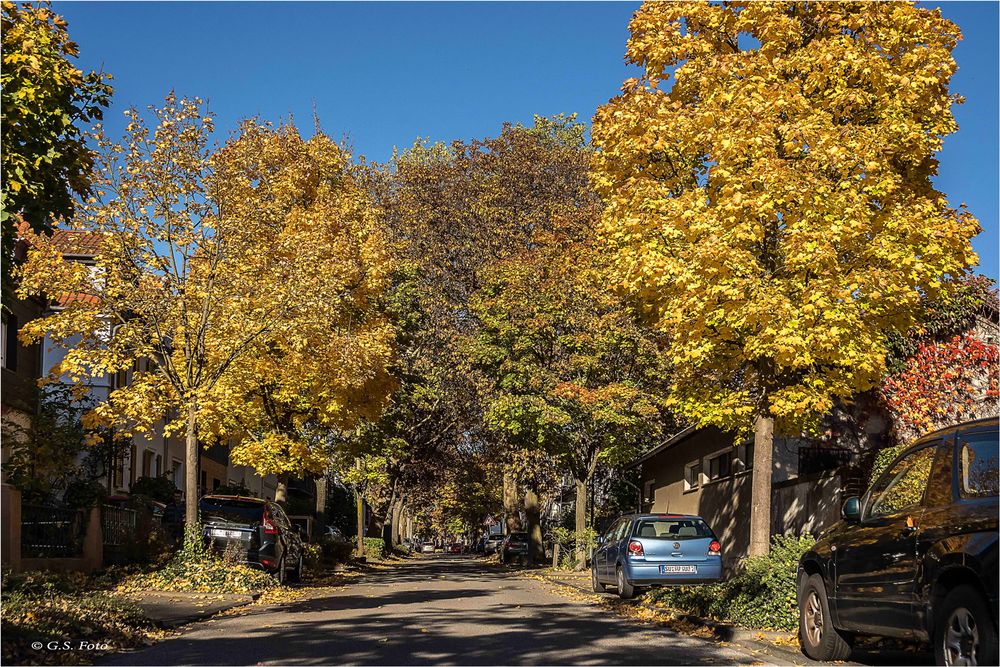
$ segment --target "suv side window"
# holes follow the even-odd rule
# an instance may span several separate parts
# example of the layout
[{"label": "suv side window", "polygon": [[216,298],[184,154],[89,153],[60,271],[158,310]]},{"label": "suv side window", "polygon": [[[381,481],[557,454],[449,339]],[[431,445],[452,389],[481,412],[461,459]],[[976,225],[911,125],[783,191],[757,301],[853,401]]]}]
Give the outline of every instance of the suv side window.
[{"label": "suv side window", "polygon": [[960,498],[978,498],[997,497],[1000,484],[1000,468],[998,468],[998,447],[997,432],[981,432],[968,434],[959,434],[957,443],[958,457],[958,486]]},{"label": "suv side window", "polygon": [[276,504],[271,504],[269,508],[270,513],[277,521],[283,530],[290,530],[291,525],[287,517],[281,507]]},{"label": "suv side window", "polygon": [[882,517],[921,503],[926,489],[937,447],[935,443],[912,452],[897,462],[893,468],[882,475],[871,491],[865,514],[866,519]]}]

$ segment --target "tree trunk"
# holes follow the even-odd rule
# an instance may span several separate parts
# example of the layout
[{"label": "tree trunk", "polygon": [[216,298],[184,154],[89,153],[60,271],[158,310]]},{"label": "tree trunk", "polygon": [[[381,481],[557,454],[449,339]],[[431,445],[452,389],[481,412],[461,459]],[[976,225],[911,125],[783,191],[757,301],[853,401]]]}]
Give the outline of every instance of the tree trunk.
[{"label": "tree trunk", "polygon": [[282,508],[286,508],[288,497],[288,489],[289,473],[282,473],[277,476],[277,482],[275,494],[275,502],[279,504]]},{"label": "tree trunk", "polygon": [[189,530],[196,530],[198,522],[198,506],[199,502],[198,489],[198,461],[199,453],[198,448],[196,419],[197,409],[193,398],[188,407],[188,418],[185,447],[185,527]]},{"label": "tree trunk", "polygon": [[314,532],[314,536],[320,536],[324,534],[326,530],[327,479],[325,473],[315,479]]},{"label": "tree trunk", "polygon": [[401,510],[401,500],[396,500],[393,504],[390,511],[390,543],[393,548],[397,547],[400,542],[399,533],[399,529]]},{"label": "tree trunk", "polygon": [[[357,541],[356,548],[356,554],[360,559],[364,554],[364,502],[359,488],[355,485],[356,505],[357,514],[356,519],[356,537]],[[357,468],[361,468],[360,460],[357,460]]]},{"label": "tree trunk", "polygon": [[576,547],[576,559],[575,570],[585,570],[586,564],[587,546],[582,538],[583,534],[586,529],[587,484],[586,479],[575,479],[576,491],[575,517]]},{"label": "tree trunk", "polygon": [[537,492],[534,488],[530,487],[525,491],[524,503],[529,543],[529,552],[528,554],[529,562],[533,564],[544,561],[544,548],[540,520],[540,507]]},{"label": "tree trunk", "polygon": [[517,488],[516,480],[511,470],[505,468],[503,476],[503,506],[505,517],[505,529],[507,533],[519,531],[521,528],[521,523],[518,509]]},{"label": "tree trunk", "polygon": [[771,489],[774,421],[772,417],[758,416],[755,422],[753,461],[749,556],[765,555],[769,552],[771,519]]}]

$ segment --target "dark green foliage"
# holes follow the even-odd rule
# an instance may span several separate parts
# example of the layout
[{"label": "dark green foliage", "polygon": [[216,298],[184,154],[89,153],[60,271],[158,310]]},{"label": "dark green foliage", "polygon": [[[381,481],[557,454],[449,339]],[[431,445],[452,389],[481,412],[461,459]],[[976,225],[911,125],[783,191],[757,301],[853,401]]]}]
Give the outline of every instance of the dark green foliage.
[{"label": "dark green foliage", "polygon": [[165,475],[158,477],[141,477],[133,483],[130,490],[133,495],[141,495],[162,503],[167,503],[171,502],[177,489],[172,479]]},{"label": "dark green foliage", "polygon": [[241,481],[239,484],[225,484],[221,485],[212,492],[219,495],[234,495],[248,497],[257,497],[257,494],[251,490]]},{"label": "dark green foliage", "polygon": [[743,570],[723,582],[716,584],[655,589],[648,594],[648,600],[665,602],[668,606],[684,612],[758,629],[796,630],[798,622],[796,569],[800,556],[815,544],[815,538],[808,534],[800,536],[774,536],[769,555],[747,558]]},{"label": "dark green foliage", "polygon": [[107,499],[107,488],[100,483],[94,480],[80,479],[70,481],[66,487],[63,499],[64,504],[69,507],[75,509],[86,509],[102,503]]}]

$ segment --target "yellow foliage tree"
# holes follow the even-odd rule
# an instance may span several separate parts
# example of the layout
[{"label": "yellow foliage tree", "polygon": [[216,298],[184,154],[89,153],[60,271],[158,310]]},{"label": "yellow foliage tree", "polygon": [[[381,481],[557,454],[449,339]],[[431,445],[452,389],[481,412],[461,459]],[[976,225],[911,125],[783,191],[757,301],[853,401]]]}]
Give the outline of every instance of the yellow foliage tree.
[{"label": "yellow foliage tree", "polygon": [[[367,232],[314,216],[342,214],[336,207],[321,211],[296,197],[316,191],[318,200],[334,196],[331,185],[345,180],[341,171],[286,166],[310,152],[286,130],[290,151],[279,141],[266,141],[267,130],[250,124],[222,150],[213,151],[209,144],[213,122],[198,100],[178,99],[171,93],[163,107],[151,109],[157,125],[150,129],[141,113],[129,109],[125,140],[119,144],[100,136],[94,195],[79,205],[72,226],[95,234],[101,247],[92,267],[68,260],[50,238],[22,229],[32,248],[20,273],[20,296],[44,295],[60,305],[51,315],[28,323],[21,332],[26,341],[46,339],[68,350],[54,373],[77,382],[138,366],[129,385],[115,389],[94,411],[92,421],[112,425],[122,434],[149,432],[163,419],[165,433],[186,432],[186,524],[197,523],[198,434],[220,436],[232,431],[232,423],[219,416],[245,399],[250,377],[266,383],[268,368],[264,350],[272,361],[284,353],[290,367],[297,349],[301,359],[321,335],[315,327],[290,328],[309,308],[330,316],[330,308],[342,307],[326,324],[331,340],[346,337],[344,305],[380,283],[377,270],[356,289],[346,287],[380,262],[380,243],[360,245],[366,268],[355,267],[358,251],[330,261],[348,236]],[[329,372],[345,374],[337,388],[307,386],[329,404],[328,413],[354,409],[338,390],[367,383],[349,376],[354,368],[342,364]],[[345,157],[320,139],[315,140],[316,164],[341,164]],[[326,301],[338,279],[345,288],[341,301]],[[273,433],[264,439],[270,447],[288,447],[288,441]],[[283,457],[307,460],[300,445]],[[356,364],[373,373],[379,364],[356,360]],[[377,325],[366,321],[375,339],[384,338]],[[348,197],[344,211],[360,205]],[[307,290],[327,281],[320,293]]]},{"label": "yellow foliage tree", "polygon": [[874,386],[884,373],[887,331],[903,331],[912,324],[922,293],[935,293],[943,276],[960,274],[977,259],[969,244],[979,225],[965,210],[953,210],[931,183],[944,137],[956,130],[948,84],[956,67],[951,53],[961,34],[940,12],[904,3],[645,3],[632,18],[626,59],[645,70],[596,113],[593,134],[598,149],[592,180],[607,204],[601,221],[604,238],[617,250],[620,280],[643,299],[653,319],[668,334],[675,371],[671,405],[697,423],[755,432],[751,554],[767,552],[770,505],[771,445],[774,428],[792,433],[810,425],[837,401]]},{"label": "yellow foliage tree", "polygon": [[305,141],[292,124],[276,128],[256,122],[245,122],[237,139],[220,151],[215,160],[217,177],[227,184],[226,206],[245,220],[265,219],[278,230],[269,251],[286,269],[262,277],[261,293],[293,296],[283,318],[249,344],[249,352],[236,360],[214,389],[215,422],[237,441],[231,453],[234,463],[251,466],[263,475],[278,475],[278,499],[282,501],[288,475],[324,472],[330,455],[331,429],[352,428],[360,419],[377,417],[393,385],[387,367],[393,353],[394,330],[375,304],[388,285],[390,266],[388,244],[379,213],[355,178],[349,152],[321,133]]}]

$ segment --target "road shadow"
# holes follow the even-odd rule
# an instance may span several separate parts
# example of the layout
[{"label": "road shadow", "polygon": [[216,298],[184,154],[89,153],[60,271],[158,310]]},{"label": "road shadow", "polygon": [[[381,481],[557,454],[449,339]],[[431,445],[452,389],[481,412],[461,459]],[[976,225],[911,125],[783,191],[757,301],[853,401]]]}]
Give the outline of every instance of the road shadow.
[{"label": "road shadow", "polygon": [[[392,580],[327,594],[284,604],[279,608],[226,621],[230,630],[218,633],[196,632],[142,651],[114,656],[102,664],[154,665],[158,664],[233,665],[268,663],[313,665],[318,664],[422,665],[439,664],[487,665],[606,664],[753,664],[751,655],[734,661],[732,651],[723,656],[705,640],[676,635],[666,630],[633,626],[613,614],[546,595],[544,604],[530,582],[509,580],[509,576],[470,558],[440,556],[407,562]],[[238,632],[230,631],[238,622]]]}]

